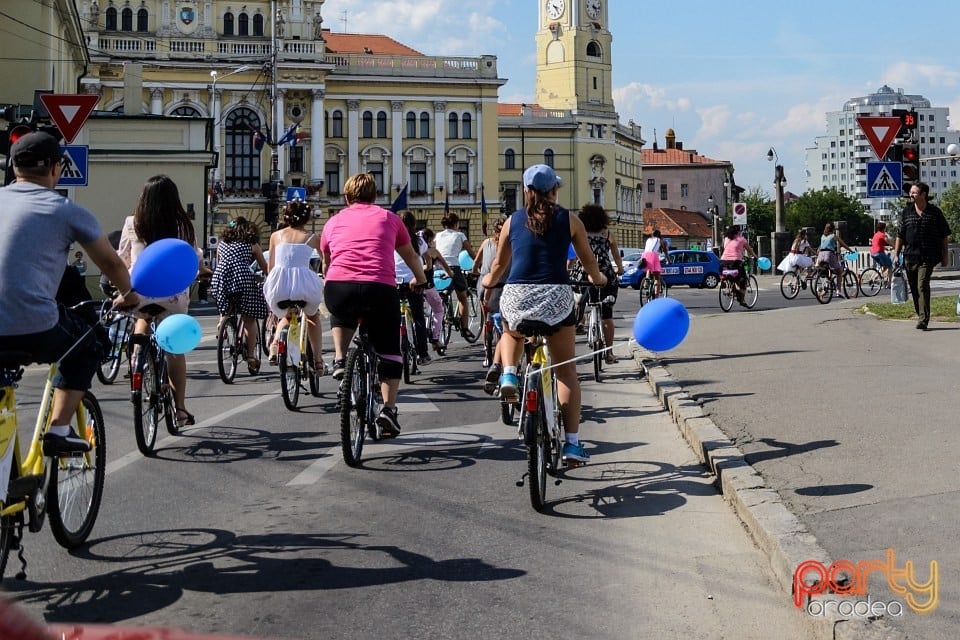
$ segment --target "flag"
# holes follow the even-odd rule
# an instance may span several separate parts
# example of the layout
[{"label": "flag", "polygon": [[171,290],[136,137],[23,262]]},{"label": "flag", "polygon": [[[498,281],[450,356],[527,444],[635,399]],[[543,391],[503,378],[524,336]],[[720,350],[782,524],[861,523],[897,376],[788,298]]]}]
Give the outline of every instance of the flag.
[{"label": "flag", "polygon": [[408,208],[408,184],[403,186],[403,188],[390,207],[390,210],[397,213]]},{"label": "flag", "polygon": [[481,185],[481,212],[483,216],[486,216],[488,212],[485,200],[484,189],[483,185]]},{"label": "flag", "polygon": [[446,194],[446,196],[444,208],[444,212],[445,216],[449,214],[450,213],[449,196],[449,190]]},{"label": "flag", "polygon": [[265,138],[261,130],[258,128],[253,131],[253,145],[256,151],[261,151],[265,143]]},{"label": "flag", "polygon": [[296,131],[299,126],[299,123],[295,123],[290,126],[276,143],[278,146],[289,143],[294,147],[296,143]]}]

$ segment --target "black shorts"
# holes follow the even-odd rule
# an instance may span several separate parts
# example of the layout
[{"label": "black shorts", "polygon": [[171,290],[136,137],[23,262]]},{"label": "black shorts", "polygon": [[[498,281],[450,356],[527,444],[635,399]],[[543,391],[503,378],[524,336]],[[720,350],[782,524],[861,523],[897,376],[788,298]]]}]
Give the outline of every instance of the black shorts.
[{"label": "black shorts", "polygon": [[468,288],[466,278],[461,267],[451,265],[451,270],[453,275],[452,282],[453,289],[458,292],[465,292]]},{"label": "black shorts", "polygon": [[594,302],[605,299],[612,296],[614,302],[610,303],[602,303],[600,308],[602,321],[612,319],[613,315],[613,307],[619,291],[619,287],[615,278],[609,278],[607,285],[599,289],[593,286],[587,287],[587,298],[589,302]]},{"label": "black shorts", "polygon": [[399,296],[397,287],[381,283],[332,281],[327,280],[324,286],[324,301],[330,314],[330,327],[355,330],[361,318],[375,351],[381,356],[381,365],[380,374],[382,379],[392,379],[399,378],[402,371],[400,343],[400,323]]}]

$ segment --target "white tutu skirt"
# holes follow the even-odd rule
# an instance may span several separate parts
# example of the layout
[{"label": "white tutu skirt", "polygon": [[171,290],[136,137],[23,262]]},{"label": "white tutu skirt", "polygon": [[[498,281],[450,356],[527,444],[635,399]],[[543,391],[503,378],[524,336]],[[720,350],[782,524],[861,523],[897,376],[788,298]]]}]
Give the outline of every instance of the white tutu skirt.
[{"label": "white tutu skirt", "polygon": [[286,316],[286,311],[279,308],[278,303],[285,300],[302,300],[306,302],[304,310],[307,315],[312,315],[316,314],[323,299],[323,280],[320,275],[308,268],[275,266],[269,274],[263,284],[263,294],[272,312],[278,317]]},{"label": "white tutu skirt", "polygon": [[813,265],[813,260],[810,256],[794,253],[788,253],[787,255],[781,263],[777,265],[777,269],[784,273],[792,270],[796,268],[805,269]]}]

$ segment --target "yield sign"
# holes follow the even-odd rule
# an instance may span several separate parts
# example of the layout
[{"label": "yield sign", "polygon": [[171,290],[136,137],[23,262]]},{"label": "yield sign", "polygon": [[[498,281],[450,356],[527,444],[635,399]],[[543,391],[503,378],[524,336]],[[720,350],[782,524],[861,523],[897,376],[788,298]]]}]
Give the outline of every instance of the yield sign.
[{"label": "yield sign", "polygon": [[99,99],[99,95],[91,94],[41,94],[40,98],[54,123],[58,128],[67,144],[71,143],[76,136],[95,106]]},{"label": "yield sign", "polygon": [[896,117],[868,116],[861,116],[856,118],[857,122],[870,144],[879,160],[883,160],[891,144],[897,136],[901,126],[900,118]]}]

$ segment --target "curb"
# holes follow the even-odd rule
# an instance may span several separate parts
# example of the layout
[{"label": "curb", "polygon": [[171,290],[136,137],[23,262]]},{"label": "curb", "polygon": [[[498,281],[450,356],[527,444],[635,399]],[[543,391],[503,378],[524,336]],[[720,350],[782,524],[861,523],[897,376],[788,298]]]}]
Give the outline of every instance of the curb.
[{"label": "curb", "polygon": [[[747,462],[743,453],[722,431],[661,364],[655,354],[644,349],[631,339],[630,344],[634,360],[645,373],[649,385],[677,426],[682,436],[698,458],[717,478],[715,483],[723,496],[767,558],[777,584],[790,601],[793,596],[793,571],[800,563],[807,560],[817,560],[829,565],[830,557],[802,522],[788,509],[778,493],[768,487],[760,474]],[[803,612],[815,637],[824,640],[905,640],[906,633],[893,628],[883,618],[847,619],[839,615],[820,620]]]}]

